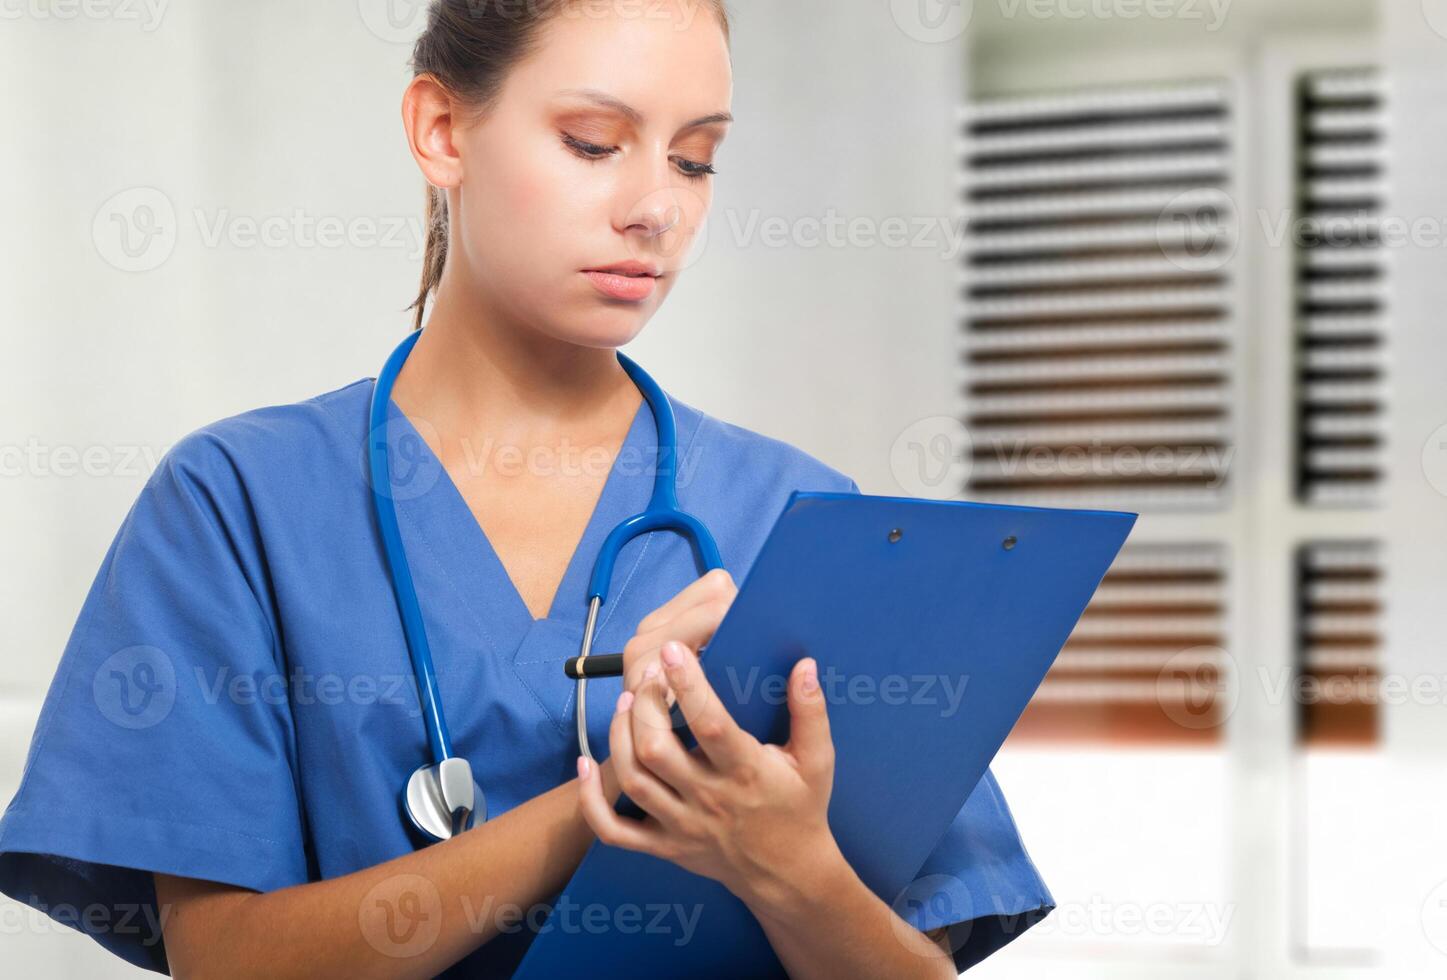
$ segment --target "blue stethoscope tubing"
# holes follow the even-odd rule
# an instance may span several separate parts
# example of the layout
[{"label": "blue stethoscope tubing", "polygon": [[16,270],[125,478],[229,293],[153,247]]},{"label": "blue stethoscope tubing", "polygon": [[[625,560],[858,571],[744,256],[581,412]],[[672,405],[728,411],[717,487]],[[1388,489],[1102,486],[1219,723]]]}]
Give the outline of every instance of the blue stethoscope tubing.
[{"label": "blue stethoscope tubing", "polygon": [[[485,797],[466,759],[454,754],[420,606],[401,535],[392,494],[387,433],[387,409],[395,379],[423,331],[414,330],[394,349],[376,380],[370,405],[367,449],[371,496],[416,681],[433,762],[414,770],[402,794],[403,809],[413,826],[434,841],[454,836],[487,817]],[[702,521],[678,507],[676,486],[677,454],[676,424],[673,409],[665,393],[645,371],[620,351],[615,356],[648,402],[657,430],[658,461],[651,498],[646,510],[621,522],[607,535],[595,562],[588,589],[589,610],[578,665],[590,654],[599,611],[606,598],[619,551],[633,537],[656,530],[673,530],[692,540],[701,563],[708,570],[724,567],[714,538]],[[577,715],[580,753],[592,759],[587,740],[585,697],[587,679],[579,669]]]}]

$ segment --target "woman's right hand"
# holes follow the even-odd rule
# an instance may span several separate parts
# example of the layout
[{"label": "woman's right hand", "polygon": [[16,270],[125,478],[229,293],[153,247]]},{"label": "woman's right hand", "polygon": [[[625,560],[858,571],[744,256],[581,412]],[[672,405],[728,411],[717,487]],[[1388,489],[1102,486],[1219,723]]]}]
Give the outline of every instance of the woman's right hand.
[{"label": "woman's right hand", "polygon": [[[695,653],[708,643],[733,602],[738,590],[729,572],[724,569],[714,569],[705,574],[641,620],[634,635],[624,646],[624,689],[634,690],[650,665],[661,672],[661,650],[664,643],[673,640],[681,642]],[[621,790],[613,771],[611,756],[598,765],[605,795],[610,803],[616,803]]]},{"label": "woman's right hand", "polygon": [[641,620],[634,635],[624,646],[624,689],[635,690],[645,671],[652,665],[661,674],[661,649],[667,641],[679,641],[695,653],[711,640],[718,626],[731,606],[738,591],[728,571],[720,568],[709,571]]}]

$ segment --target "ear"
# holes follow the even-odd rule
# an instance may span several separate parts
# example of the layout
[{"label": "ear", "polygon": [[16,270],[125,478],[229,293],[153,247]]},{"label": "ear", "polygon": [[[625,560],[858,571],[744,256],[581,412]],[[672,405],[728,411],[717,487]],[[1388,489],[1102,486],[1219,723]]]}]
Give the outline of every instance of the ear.
[{"label": "ear", "polygon": [[451,97],[433,75],[423,74],[414,78],[404,92],[402,106],[404,128],[412,154],[428,183],[444,190],[460,185],[463,172],[462,162],[454,140],[457,117]]}]

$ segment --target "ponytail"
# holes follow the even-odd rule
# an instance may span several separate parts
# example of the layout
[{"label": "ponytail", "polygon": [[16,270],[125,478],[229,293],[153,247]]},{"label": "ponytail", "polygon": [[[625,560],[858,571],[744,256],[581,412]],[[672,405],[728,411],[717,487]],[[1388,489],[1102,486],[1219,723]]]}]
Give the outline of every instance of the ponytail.
[{"label": "ponytail", "polygon": [[416,310],[413,326],[413,331],[421,329],[427,299],[439,286],[447,255],[449,226],[447,196],[443,189],[427,184],[425,188],[425,213],[426,239],[420,288],[414,303],[406,309]]}]

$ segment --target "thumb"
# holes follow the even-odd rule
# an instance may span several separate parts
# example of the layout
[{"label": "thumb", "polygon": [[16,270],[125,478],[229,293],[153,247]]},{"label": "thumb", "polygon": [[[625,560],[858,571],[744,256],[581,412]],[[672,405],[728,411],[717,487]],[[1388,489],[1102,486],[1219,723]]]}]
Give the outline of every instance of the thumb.
[{"label": "thumb", "polygon": [[786,747],[799,763],[801,771],[808,781],[831,777],[834,764],[834,749],[827,711],[827,703],[817,677],[817,663],[812,657],[805,657],[796,662],[789,679],[787,697],[790,716],[790,738]]}]

